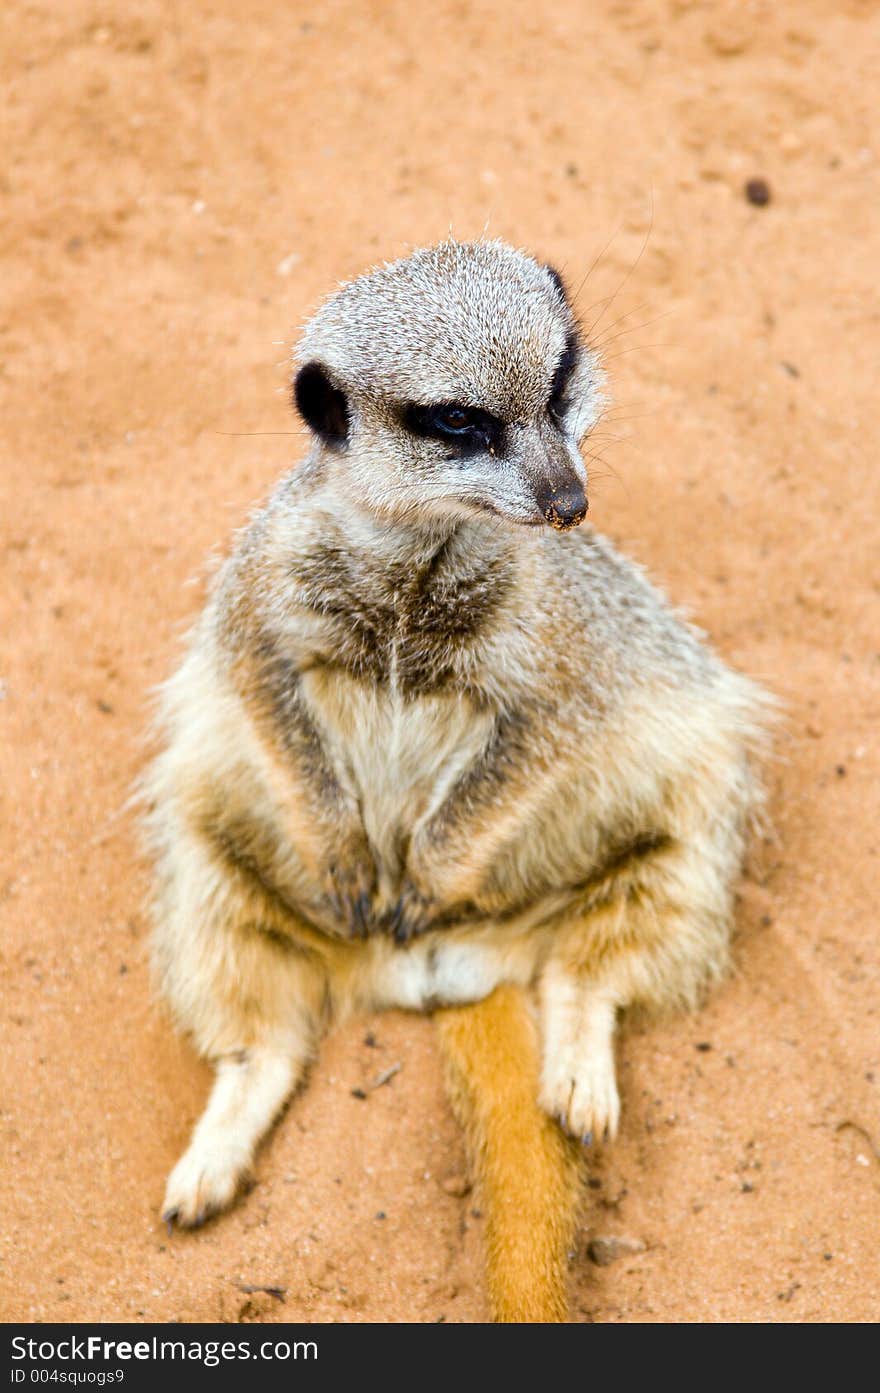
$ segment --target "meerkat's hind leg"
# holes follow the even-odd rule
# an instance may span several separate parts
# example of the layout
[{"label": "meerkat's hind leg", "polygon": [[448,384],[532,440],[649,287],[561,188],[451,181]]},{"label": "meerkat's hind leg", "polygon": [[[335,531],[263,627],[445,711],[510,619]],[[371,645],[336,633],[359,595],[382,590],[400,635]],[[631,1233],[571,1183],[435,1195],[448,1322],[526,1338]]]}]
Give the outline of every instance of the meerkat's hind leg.
[{"label": "meerkat's hind leg", "polygon": [[611,1140],[616,1134],[620,1111],[614,1055],[614,1036],[618,1002],[610,984],[594,982],[552,960],[545,971],[541,985],[541,998],[544,1034],[540,1100],[542,1107],[559,1122],[568,1133],[588,1145],[595,1141]]},{"label": "meerkat's hind leg", "polygon": [[195,1227],[231,1204],[249,1173],[255,1150],[302,1077],[306,1056],[301,1052],[277,1046],[254,1046],[221,1057],[216,1063],[217,1074],[208,1105],[195,1129],[189,1147],[173,1169],[168,1181],[162,1211],[163,1220],[170,1226]]},{"label": "meerkat's hind leg", "polygon": [[732,862],[708,843],[670,848],[664,862],[642,864],[625,893],[609,900],[563,930],[540,983],[543,1047],[541,1103],[573,1135],[596,1141],[615,1135],[620,1109],[614,1062],[614,1035],[618,1011],[637,1003],[652,1007],[696,1005],[707,982],[719,978],[728,967]]}]

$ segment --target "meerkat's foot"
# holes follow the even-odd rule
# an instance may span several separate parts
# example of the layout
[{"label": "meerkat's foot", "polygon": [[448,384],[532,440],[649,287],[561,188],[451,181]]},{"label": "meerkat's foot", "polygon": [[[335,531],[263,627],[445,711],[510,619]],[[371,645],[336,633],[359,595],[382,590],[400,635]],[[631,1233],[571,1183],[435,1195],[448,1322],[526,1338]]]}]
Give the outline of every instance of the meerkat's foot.
[{"label": "meerkat's foot", "polygon": [[192,1144],[175,1166],[168,1180],[162,1211],[162,1219],[168,1226],[197,1227],[212,1215],[220,1212],[231,1205],[249,1173],[250,1159],[222,1146],[213,1149],[209,1143]]},{"label": "meerkat's foot", "polygon": [[197,1227],[208,1218],[230,1206],[248,1176],[256,1146],[279,1112],[300,1076],[299,1060],[275,1052],[243,1050],[220,1060],[214,1088],[206,1110],[197,1126],[190,1145],[169,1176],[161,1218],[170,1226]]},{"label": "meerkat's foot", "polygon": [[572,1047],[543,1062],[540,1104],[571,1135],[589,1146],[593,1142],[613,1139],[617,1131],[620,1109],[613,1057],[610,1050],[585,1056],[580,1045],[573,1041]]},{"label": "meerkat's foot", "polygon": [[611,1140],[616,1134],[620,1111],[613,1048],[616,1008],[612,996],[557,966],[550,966],[541,987],[544,1041],[540,1096],[541,1106],[559,1121],[565,1130],[588,1145],[595,1141]]}]

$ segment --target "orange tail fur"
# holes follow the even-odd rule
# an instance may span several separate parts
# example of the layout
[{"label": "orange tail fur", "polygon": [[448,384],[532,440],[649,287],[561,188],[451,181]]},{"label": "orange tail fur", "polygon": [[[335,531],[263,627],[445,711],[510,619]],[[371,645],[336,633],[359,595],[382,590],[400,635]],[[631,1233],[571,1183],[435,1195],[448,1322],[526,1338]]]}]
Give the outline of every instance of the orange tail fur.
[{"label": "orange tail fur", "polygon": [[445,1059],[451,1102],[465,1133],[470,1165],[486,1218],[488,1287],[492,1319],[501,1322],[563,1322],[568,1314],[566,1287],[567,1255],[573,1239],[581,1191],[579,1149],[538,1106],[538,1034],[524,994],[519,988],[505,985],[479,1004],[437,1011],[435,1018]]}]

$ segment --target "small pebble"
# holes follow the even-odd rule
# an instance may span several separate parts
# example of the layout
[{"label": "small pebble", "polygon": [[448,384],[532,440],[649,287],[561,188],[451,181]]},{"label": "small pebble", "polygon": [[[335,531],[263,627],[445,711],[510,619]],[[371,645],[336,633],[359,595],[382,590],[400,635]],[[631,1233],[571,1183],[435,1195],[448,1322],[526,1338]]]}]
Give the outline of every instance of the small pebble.
[{"label": "small pebble", "polygon": [[747,181],[745,185],[745,195],[749,203],[758,207],[766,206],[771,200],[771,192],[768,183],[763,178],[754,178]]},{"label": "small pebble", "polygon": [[642,1240],[625,1237],[599,1237],[591,1240],[587,1247],[587,1256],[595,1265],[606,1266],[611,1264],[622,1257],[641,1253],[646,1250],[646,1245]]},{"label": "small pebble", "polygon": [[443,1179],[440,1183],[443,1191],[449,1195],[457,1197],[462,1197],[470,1193],[472,1187],[466,1175],[462,1174],[454,1174]]}]

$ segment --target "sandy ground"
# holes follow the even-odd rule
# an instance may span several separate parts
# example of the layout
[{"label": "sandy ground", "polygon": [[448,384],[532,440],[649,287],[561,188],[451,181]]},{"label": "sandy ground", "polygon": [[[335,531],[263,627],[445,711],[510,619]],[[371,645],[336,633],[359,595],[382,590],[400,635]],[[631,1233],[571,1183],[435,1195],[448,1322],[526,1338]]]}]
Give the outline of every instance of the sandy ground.
[{"label": "sandy ground", "polygon": [[[302,318],[339,278],[446,234],[500,234],[560,265],[607,356],[617,408],[598,439],[591,516],[684,603],[730,661],[761,679],[787,702],[788,718],[770,777],[775,836],[758,849],[738,909],[738,973],[697,1016],[626,1031],[619,1051],[624,1117],[620,1141],[596,1159],[570,1278],[576,1320],[868,1320],[880,1317],[880,939],[877,932],[880,678],[877,435],[880,12],[870,3],[611,3],[506,4],[128,0],[17,1],[4,9],[0,561],[0,913],[3,929],[3,1311],[7,1320],[481,1320],[481,1218],[461,1186],[462,1145],[445,1103],[431,1022],[397,1015],[353,1024],[329,1040],[311,1080],[259,1158],[257,1187],[223,1221],[169,1241],[157,1218],[165,1177],[205,1099],[209,1075],[151,1001],[142,903],[146,879],[125,797],[141,764],[150,688],[171,670],[202,590],[203,563],[304,448],[286,401],[284,356]],[[590,1240],[614,1235],[645,1246],[604,1267],[589,1258]],[[394,1080],[361,1101],[351,1091],[399,1061]],[[766,179],[771,201],[756,207],[743,193],[748,179]]]}]

